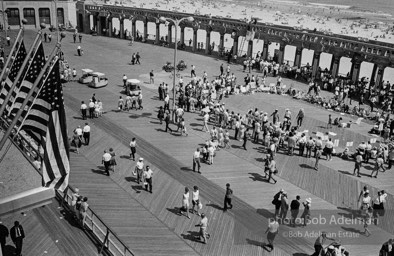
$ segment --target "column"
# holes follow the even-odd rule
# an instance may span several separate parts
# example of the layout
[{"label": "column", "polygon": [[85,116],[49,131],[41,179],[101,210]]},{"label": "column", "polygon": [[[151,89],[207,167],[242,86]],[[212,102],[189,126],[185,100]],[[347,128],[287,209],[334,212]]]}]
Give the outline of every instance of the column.
[{"label": "column", "polygon": [[[376,78],[374,83],[375,83],[375,88],[379,87],[379,89],[382,85],[382,82],[385,68],[386,67],[382,65],[378,65]],[[376,77],[372,77],[371,80],[375,78]]]},{"label": "column", "polygon": [[220,33],[220,37],[219,48],[219,53],[222,52],[224,53],[225,52],[224,49],[224,39],[225,33]]},{"label": "column", "polygon": [[285,45],[284,44],[280,44],[278,55],[278,62],[279,64],[283,64],[284,58]]},{"label": "column", "polygon": [[85,13],[84,18],[83,32],[87,34],[90,34],[91,30],[90,23],[90,15],[88,14],[86,14]]},{"label": "column", "polygon": [[156,35],[155,42],[156,44],[160,44],[160,22],[158,23],[156,23]]},{"label": "column", "polygon": [[316,78],[316,77],[319,67],[320,58],[321,52],[315,51],[314,53],[312,65],[312,77],[315,78]]},{"label": "column", "polygon": [[183,45],[185,42],[185,28],[186,27],[182,26],[180,28],[180,43]]},{"label": "column", "polygon": [[340,56],[334,55],[332,57],[331,68],[330,66],[331,74],[333,77],[337,77],[338,73],[340,60]]},{"label": "column", "polygon": [[352,65],[351,78],[353,82],[354,80],[354,82],[359,80],[359,78],[361,62],[362,61],[353,59],[352,61]]},{"label": "column", "polygon": [[294,63],[294,66],[297,66],[299,69],[301,65],[302,52],[302,48],[298,48],[297,46],[296,51]]},{"label": "column", "polygon": [[197,33],[198,29],[193,29],[193,47],[192,51],[195,52],[197,51]]},{"label": "column", "polygon": [[119,19],[120,24],[120,28],[119,35],[120,39],[124,39],[124,19],[122,18]]},{"label": "column", "polygon": [[109,16],[107,20],[107,24],[108,36],[111,37],[112,37],[112,28],[113,30],[112,25],[112,18],[110,17]]},{"label": "column", "polygon": [[132,20],[132,35],[135,40],[136,37],[136,20]]},{"label": "column", "polygon": [[247,57],[253,57],[253,40],[249,40],[248,43]]},{"label": "column", "polygon": [[210,54],[210,49],[211,47],[210,42],[210,38],[211,32],[209,28],[207,31],[206,29],[206,34],[205,51],[206,54]]},{"label": "column", "polygon": [[101,18],[98,14],[96,18],[96,25],[97,35],[101,35],[102,33],[101,22]]},{"label": "column", "polygon": [[237,35],[235,36],[234,36],[233,51],[233,56],[236,55],[238,56],[238,46],[239,36]]},{"label": "column", "polygon": [[269,48],[268,40],[264,40],[262,55],[263,60],[267,60],[268,54],[268,46]]},{"label": "column", "polygon": [[148,37],[148,22],[146,19],[144,22],[144,31],[143,40],[146,41]]},{"label": "column", "polygon": [[167,41],[170,46],[172,42],[172,24],[168,24],[168,32]]}]

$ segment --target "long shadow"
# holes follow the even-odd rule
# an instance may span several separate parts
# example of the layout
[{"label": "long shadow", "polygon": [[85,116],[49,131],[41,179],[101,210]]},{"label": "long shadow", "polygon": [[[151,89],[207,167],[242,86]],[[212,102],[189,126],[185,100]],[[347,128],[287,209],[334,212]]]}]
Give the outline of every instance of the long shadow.
[{"label": "long shadow", "polygon": [[123,159],[129,159],[130,161],[130,155],[121,155],[120,158]]},{"label": "long shadow", "polygon": [[232,144],[231,147],[236,149],[237,148],[242,148],[242,146]]},{"label": "long shadow", "polygon": [[85,120],[81,117],[79,116],[73,116],[73,119],[81,120]]},{"label": "long shadow", "polygon": [[181,211],[180,213],[180,208],[179,207],[176,207],[172,208],[166,208],[168,211],[172,213],[177,215],[182,216]]},{"label": "long shadow", "polygon": [[199,238],[199,232],[195,231],[187,231],[187,234],[181,234],[182,238],[195,242],[199,242],[202,243],[202,242]]},{"label": "long shadow", "polygon": [[218,210],[222,211],[224,209],[222,207],[218,205],[213,203],[208,203],[210,204],[206,204],[206,207],[211,207]]},{"label": "long shadow", "polygon": [[125,177],[125,180],[128,182],[137,182],[137,178],[135,177],[134,177],[128,176],[130,177]]},{"label": "long shadow", "polygon": [[184,171],[192,172],[194,170],[192,168],[188,167],[182,167],[180,168],[183,172]]},{"label": "long shadow", "polygon": [[132,185],[131,188],[135,191],[137,192],[135,193],[141,193],[141,191],[145,191],[145,187],[144,189],[143,185],[136,184],[138,185]]},{"label": "long shadow", "polygon": [[351,209],[344,207],[337,207],[338,210],[344,211],[345,212],[340,212],[337,214],[346,217],[344,218],[351,219],[355,219],[360,217],[359,211],[356,209]]},{"label": "long shadow", "polygon": [[246,238],[246,240],[248,244],[264,248],[266,251],[267,249],[265,248],[266,244],[267,243],[263,242],[257,241]]},{"label": "long shadow", "polygon": [[299,164],[300,167],[308,169],[313,169],[315,168],[311,166],[306,164]]},{"label": "long shadow", "polygon": [[61,212],[64,217],[65,220],[72,226],[77,228],[81,228],[81,226],[77,220],[74,214],[68,211],[64,210],[61,211]]},{"label": "long shadow", "polygon": [[150,123],[155,124],[160,124],[160,122],[154,121],[150,121]]},{"label": "long shadow", "polygon": [[265,162],[265,158],[263,158],[259,157],[261,158],[256,158],[254,159],[258,162]]},{"label": "long shadow", "polygon": [[267,182],[267,179],[263,176],[257,173],[247,173],[253,176],[248,178],[253,179],[251,180],[255,181]]},{"label": "long shadow", "polygon": [[98,169],[91,169],[92,172],[97,174],[106,175],[105,171],[101,169],[97,170]]},{"label": "long shadow", "polygon": [[162,132],[166,132],[165,129],[159,128],[155,128],[156,131]]},{"label": "long shadow", "polygon": [[261,215],[264,216],[264,217],[270,219],[268,218],[272,218],[274,217],[274,213],[267,210],[268,209],[261,208],[259,210],[258,208],[256,212]]},{"label": "long shadow", "polygon": [[190,123],[189,126],[193,127],[200,126],[204,126],[202,124],[194,123]]}]

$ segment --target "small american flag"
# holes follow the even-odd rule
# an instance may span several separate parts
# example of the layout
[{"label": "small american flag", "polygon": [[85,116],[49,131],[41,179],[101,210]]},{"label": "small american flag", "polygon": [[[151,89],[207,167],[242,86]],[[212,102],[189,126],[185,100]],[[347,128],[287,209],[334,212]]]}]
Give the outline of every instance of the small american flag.
[{"label": "small american flag", "polygon": [[69,143],[67,133],[66,117],[65,112],[62,85],[60,80],[59,63],[58,58],[51,68],[50,72],[44,80],[41,90],[33,102],[33,104],[22,126],[22,130],[35,137],[39,134],[41,137],[41,144],[44,150],[44,154],[42,167],[43,175],[43,184],[47,187],[53,187],[63,192],[67,188],[70,168],[69,163]]},{"label": "small american flag", "polygon": [[[16,56],[10,56],[10,58],[15,58],[10,69],[9,75],[8,76],[5,81],[4,87],[2,89],[1,87],[0,98],[0,105],[2,105],[3,104],[6,97],[10,90],[12,85],[15,80],[18,73],[22,66],[25,59],[27,55],[25,47],[23,41],[22,41],[18,50],[16,54]],[[10,101],[9,101],[7,106],[11,107],[12,102]],[[15,96],[17,94],[13,91],[11,95]]]}]

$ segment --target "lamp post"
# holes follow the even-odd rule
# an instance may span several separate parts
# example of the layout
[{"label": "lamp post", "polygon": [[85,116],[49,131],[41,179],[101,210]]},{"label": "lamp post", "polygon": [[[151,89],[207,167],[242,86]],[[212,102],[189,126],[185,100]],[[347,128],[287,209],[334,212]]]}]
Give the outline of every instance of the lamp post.
[{"label": "lamp post", "polygon": [[175,37],[174,56],[174,64],[173,83],[173,96],[172,119],[174,122],[175,118],[175,99],[176,91],[175,93],[176,77],[176,71],[177,51],[177,30],[180,23],[185,20],[192,22],[194,21],[194,18],[190,16],[191,17],[185,17],[178,20],[179,19],[173,19],[164,17],[160,17],[159,19],[161,22],[170,21],[174,23],[175,27]]}]

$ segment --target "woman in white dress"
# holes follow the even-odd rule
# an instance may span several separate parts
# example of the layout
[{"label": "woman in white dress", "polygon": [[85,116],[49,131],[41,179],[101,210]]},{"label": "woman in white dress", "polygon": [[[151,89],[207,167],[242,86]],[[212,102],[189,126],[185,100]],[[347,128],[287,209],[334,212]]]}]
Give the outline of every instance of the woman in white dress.
[{"label": "woman in white dress", "polygon": [[[199,190],[197,186],[195,186],[193,187],[192,196],[192,213],[195,213],[200,216],[199,209],[200,200],[199,199]],[[197,210],[195,210],[195,208],[196,206]]]},{"label": "woman in white dress", "polygon": [[189,212],[190,205],[189,204],[189,188],[187,187],[185,187],[185,191],[183,195],[182,202],[182,207],[180,209],[180,213],[181,215],[184,211],[186,213],[185,216],[190,219]]}]

